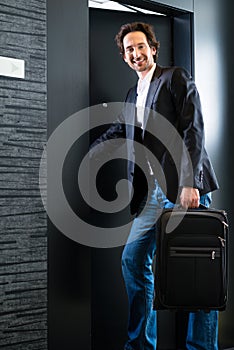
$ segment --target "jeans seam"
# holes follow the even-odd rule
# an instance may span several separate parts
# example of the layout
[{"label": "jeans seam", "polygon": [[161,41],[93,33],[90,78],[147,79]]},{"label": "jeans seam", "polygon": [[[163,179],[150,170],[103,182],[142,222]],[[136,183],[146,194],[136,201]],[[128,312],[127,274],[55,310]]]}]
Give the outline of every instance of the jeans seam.
[{"label": "jeans seam", "polygon": [[[145,317],[145,328],[144,326],[145,331],[147,330],[147,326],[150,315],[151,310],[147,310],[147,292],[146,283],[145,284],[145,289],[144,287],[145,297],[145,308],[148,312],[148,315],[146,319]],[[146,350],[145,346],[147,346],[146,332],[144,332],[144,336],[143,340],[144,338],[143,347],[144,345],[143,349]],[[156,229],[154,226],[154,231],[155,237],[152,237],[152,239],[149,244],[149,247],[151,243],[152,245],[152,240],[156,240]],[[147,254],[147,250],[146,249],[145,254],[144,258]],[[144,277],[145,283],[146,281],[146,279],[144,275]],[[153,271],[152,274],[153,276]],[[153,232],[152,233],[153,235]],[[152,307],[152,304],[151,305]]]}]

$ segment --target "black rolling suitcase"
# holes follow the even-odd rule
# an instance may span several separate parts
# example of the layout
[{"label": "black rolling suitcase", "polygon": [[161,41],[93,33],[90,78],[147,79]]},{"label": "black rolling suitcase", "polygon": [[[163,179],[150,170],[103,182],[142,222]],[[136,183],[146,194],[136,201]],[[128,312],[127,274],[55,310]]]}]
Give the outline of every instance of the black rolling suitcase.
[{"label": "black rolling suitcase", "polygon": [[158,230],[156,260],[155,289],[155,301],[154,305],[155,309],[180,309],[193,311],[200,310],[224,310],[226,306],[227,296],[227,248],[228,230],[227,217],[225,212],[221,210],[199,208],[186,211],[181,209],[168,209],[164,210],[158,222]]}]

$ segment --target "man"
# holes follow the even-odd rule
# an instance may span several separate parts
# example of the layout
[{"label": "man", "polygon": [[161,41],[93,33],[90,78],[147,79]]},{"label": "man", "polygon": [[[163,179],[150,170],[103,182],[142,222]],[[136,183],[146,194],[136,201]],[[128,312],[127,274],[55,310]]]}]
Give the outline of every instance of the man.
[{"label": "man", "polygon": [[[131,204],[132,213],[136,214],[122,258],[122,269],[129,302],[129,314],[128,337],[124,350],[156,350],[157,342],[156,311],[152,309],[154,294],[154,278],[152,270],[152,263],[156,252],[155,221],[160,209],[174,206],[178,198],[181,206],[185,208],[197,208],[201,202],[209,207],[211,200],[210,192],[216,190],[218,186],[214,172],[204,146],[204,136],[203,121],[199,97],[195,84],[189,75],[184,69],[177,67],[161,67],[156,63],[159,45],[151,26],[144,23],[136,22],[122,26],[116,37],[116,41],[123,59],[138,74],[138,84],[128,92],[126,103],[137,107],[131,109],[132,113],[125,118],[123,114],[95,143],[100,145],[103,141],[122,137],[128,138],[128,177],[134,188],[134,193]],[[188,330],[186,344],[188,350],[200,349],[209,350],[218,350],[218,314],[215,310],[208,313],[200,311],[189,315]],[[179,171],[169,153],[166,145],[153,138],[148,131],[160,128],[156,118],[151,115],[150,110],[155,111],[174,127],[182,138],[190,157],[192,166],[192,174],[184,157],[184,153],[179,148],[180,164]],[[139,157],[145,157],[138,154],[135,145],[136,141],[150,149],[163,169],[166,182],[166,194],[158,171],[157,164],[151,159],[145,156],[146,171],[150,178],[150,183],[145,184],[145,178],[133,162]]]}]

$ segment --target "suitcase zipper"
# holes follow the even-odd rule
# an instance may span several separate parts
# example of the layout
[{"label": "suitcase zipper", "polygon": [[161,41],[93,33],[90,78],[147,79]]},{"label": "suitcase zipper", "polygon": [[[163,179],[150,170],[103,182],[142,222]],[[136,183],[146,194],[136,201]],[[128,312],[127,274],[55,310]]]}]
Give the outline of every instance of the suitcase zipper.
[{"label": "suitcase zipper", "polygon": [[225,247],[225,241],[227,241],[223,238],[219,236],[218,237],[219,241],[220,240],[222,247]]},{"label": "suitcase zipper", "polygon": [[220,250],[219,248],[215,248],[205,247],[207,248],[201,247],[175,247],[171,246],[169,250],[169,256],[172,257],[194,257],[209,258],[212,260],[214,260],[221,257]]},{"label": "suitcase zipper", "polygon": [[226,228],[230,227],[229,226],[225,221],[222,221],[222,223],[225,227]]},{"label": "suitcase zipper", "polygon": [[216,256],[216,252],[213,250],[211,254],[211,259],[214,260]]}]

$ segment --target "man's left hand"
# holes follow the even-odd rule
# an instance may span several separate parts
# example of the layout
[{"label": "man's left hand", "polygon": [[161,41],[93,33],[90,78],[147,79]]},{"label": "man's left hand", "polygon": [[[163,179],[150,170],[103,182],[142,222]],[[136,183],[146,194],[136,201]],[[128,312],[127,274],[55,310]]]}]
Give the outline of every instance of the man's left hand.
[{"label": "man's left hand", "polygon": [[183,208],[195,208],[199,207],[200,199],[200,195],[198,189],[190,187],[183,187],[181,192],[180,199],[180,203]]}]

